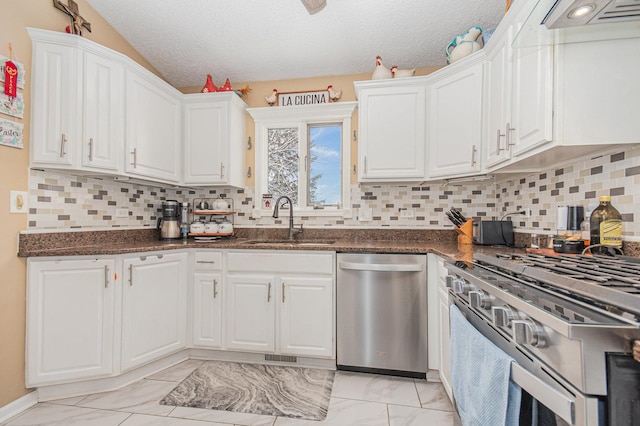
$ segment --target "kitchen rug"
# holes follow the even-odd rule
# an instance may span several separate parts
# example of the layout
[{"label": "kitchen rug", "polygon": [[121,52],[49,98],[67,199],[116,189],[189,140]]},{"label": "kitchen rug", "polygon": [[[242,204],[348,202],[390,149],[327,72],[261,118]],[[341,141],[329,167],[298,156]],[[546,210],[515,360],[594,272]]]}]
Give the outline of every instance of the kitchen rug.
[{"label": "kitchen rug", "polygon": [[215,361],[208,361],[193,372],[159,402],[160,404],[287,417],[310,420],[322,420],[326,417],[335,374],[333,370]]}]

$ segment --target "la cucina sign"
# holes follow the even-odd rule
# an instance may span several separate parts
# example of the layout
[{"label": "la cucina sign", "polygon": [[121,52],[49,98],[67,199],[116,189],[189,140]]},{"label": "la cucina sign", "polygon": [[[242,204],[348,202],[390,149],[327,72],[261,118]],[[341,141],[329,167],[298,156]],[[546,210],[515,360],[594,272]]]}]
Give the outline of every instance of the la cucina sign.
[{"label": "la cucina sign", "polygon": [[298,106],[322,104],[329,103],[329,91],[317,91],[315,92],[308,92],[286,93],[278,93],[279,102],[278,106]]}]

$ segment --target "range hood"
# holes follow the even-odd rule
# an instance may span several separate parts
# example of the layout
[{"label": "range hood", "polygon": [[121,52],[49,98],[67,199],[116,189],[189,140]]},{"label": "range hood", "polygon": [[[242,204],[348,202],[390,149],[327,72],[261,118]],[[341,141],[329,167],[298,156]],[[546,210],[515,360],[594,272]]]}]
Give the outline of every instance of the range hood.
[{"label": "range hood", "polygon": [[[640,0],[535,0],[533,7],[517,32],[512,44],[513,48],[523,48],[547,45],[554,45],[640,37]],[[592,11],[580,17],[570,18],[569,16],[579,15],[581,11]]]},{"label": "range hood", "polygon": [[640,0],[557,0],[543,21],[544,25],[549,29],[553,29],[595,24],[623,22],[640,20]]}]

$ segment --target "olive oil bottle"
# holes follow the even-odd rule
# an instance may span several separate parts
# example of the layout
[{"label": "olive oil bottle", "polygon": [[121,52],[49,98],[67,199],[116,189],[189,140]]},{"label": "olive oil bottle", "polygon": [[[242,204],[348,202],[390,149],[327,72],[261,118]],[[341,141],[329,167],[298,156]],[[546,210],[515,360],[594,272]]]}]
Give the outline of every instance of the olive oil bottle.
[{"label": "olive oil bottle", "polygon": [[[620,248],[622,247],[622,225],[621,214],[611,204],[611,196],[602,196],[599,198],[600,204],[592,213],[590,219],[590,245],[600,244]],[[598,252],[603,254],[604,250],[598,250]]]}]

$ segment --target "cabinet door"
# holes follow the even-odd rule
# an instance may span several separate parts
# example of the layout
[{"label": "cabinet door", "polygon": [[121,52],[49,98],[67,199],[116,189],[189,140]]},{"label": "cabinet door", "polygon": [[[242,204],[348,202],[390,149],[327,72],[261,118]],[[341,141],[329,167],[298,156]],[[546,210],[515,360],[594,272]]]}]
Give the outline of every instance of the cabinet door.
[{"label": "cabinet door", "polygon": [[279,353],[305,356],[334,357],[333,290],[333,279],[329,277],[318,277],[310,278],[282,276],[280,286],[280,339]]},{"label": "cabinet door", "polygon": [[272,353],[275,349],[275,289],[276,281],[274,276],[264,275],[234,275],[226,276],[226,286],[225,291],[227,295],[226,318],[225,317],[227,349],[233,349]]},{"label": "cabinet door", "polygon": [[184,106],[185,160],[185,166],[184,183],[189,184],[216,184],[225,183],[226,170],[229,166],[227,159],[227,145],[229,141],[228,134],[229,108],[227,102],[192,103],[188,103]]},{"label": "cabinet door", "polygon": [[180,143],[181,139],[180,124],[181,101],[173,92],[172,87],[164,90],[152,80],[151,76],[143,76],[128,69],[127,73],[126,96],[126,144],[127,148],[125,169],[127,173],[174,182],[178,182],[180,178],[181,156]]},{"label": "cabinet door", "polygon": [[206,272],[194,272],[194,283],[193,340],[193,345],[198,347],[217,348],[222,347],[222,282],[220,273]]},{"label": "cabinet door", "polygon": [[479,151],[481,147],[482,135],[482,78],[483,63],[478,63],[467,69],[460,70],[448,77],[433,84],[430,89],[430,111],[428,173],[429,177],[442,177],[462,175],[468,173],[476,173],[480,171]]},{"label": "cabinet door", "polygon": [[440,379],[450,399],[453,401],[451,383],[450,360],[450,330],[449,326],[450,322],[449,315],[449,300],[446,288],[439,290],[439,305],[440,327]]},{"label": "cabinet door", "polygon": [[522,48],[514,52],[513,87],[513,106],[512,111],[513,133],[511,137],[513,141],[512,154],[516,156],[552,141],[553,95],[553,46],[543,46],[542,47]]},{"label": "cabinet door", "polygon": [[83,109],[84,125],[82,143],[82,165],[88,168],[94,168],[117,172],[121,167],[124,145],[124,70],[122,66],[112,60],[87,52],[84,55],[84,79],[83,94],[84,98]]},{"label": "cabinet door", "polygon": [[486,119],[485,142],[483,148],[484,166],[489,168],[508,160],[510,156],[508,141],[509,132],[507,128],[510,118],[511,68],[511,50],[510,41],[512,32],[510,28],[501,39],[496,41],[494,48],[489,54],[487,58],[485,71],[486,73],[484,93],[484,108]]},{"label": "cabinet door", "polygon": [[144,364],[186,347],[186,316],[187,288],[186,269],[187,253],[175,253],[170,254],[141,256],[124,260],[123,305],[123,326],[122,358],[123,370]]},{"label": "cabinet door", "polygon": [[378,88],[361,90],[359,104],[359,168],[361,181],[376,180],[398,181],[424,179],[425,175],[426,111],[426,86],[417,86]]},{"label": "cabinet door", "polygon": [[74,150],[78,143],[80,125],[82,121],[80,113],[82,100],[79,95],[81,80],[81,64],[79,56],[83,55],[77,49],[56,44],[40,43],[34,43],[33,49],[32,92],[33,98],[31,114],[31,160],[33,164],[38,164],[60,166],[72,166],[74,159]]},{"label": "cabinet door", "polygon": [[115,293],[114,284],[115,261],[108,259],[95,260],[41,261],[29,261],[27,275],[26,385],[30,387],[111,375],[113,371],[113,361]]}]

